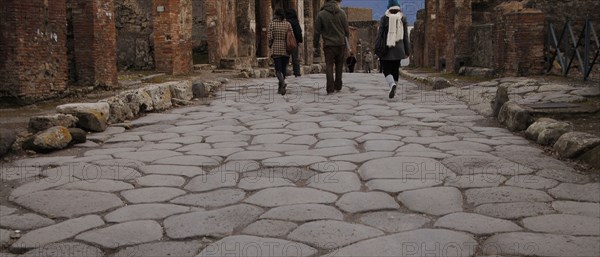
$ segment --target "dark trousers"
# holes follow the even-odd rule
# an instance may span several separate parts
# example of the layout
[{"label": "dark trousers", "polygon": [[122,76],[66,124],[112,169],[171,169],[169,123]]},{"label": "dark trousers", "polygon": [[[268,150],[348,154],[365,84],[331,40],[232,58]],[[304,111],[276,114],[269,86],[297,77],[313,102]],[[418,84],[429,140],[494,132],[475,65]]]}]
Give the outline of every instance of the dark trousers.
[{"label": "dark trousers", "polygon": [[384,76],[392,75],[394,79],[394,81],[398,81],[399,77],[399,69],[401,64],[401,60],[381,60],[381,68],[383,72]]},{"label": "dark trousers", "polygon": [[[345,58],[345,46],[325,46],[324,50],[326,65],[326,76],[327,82],[326,89],[329,94],[335,90],[342,90],[342,77],[343,69]],[[335,81],[334,78],[334,65],[335,67]]]},{"label": "dark trousers", "polygon": [[348,68],[349,72],[352,73],[353,73],[355,69],[355,65],[349,65]]},{"label": "dark trousers", "polygon": [[301,75],[300,64],[299,53],[299,49],[298,49],[291,54],[292,61],[293,73],[295,76],[299,76]]},{"label": "dark trousers", "polygon": [[364,68],[366,72],[367,73],[371,73],[371,63],[369,62],[365,62],[364,64]]},{"label": "dark trousers", "polygon": [[273,57],[275,69],[275,73],[282,73],[283,77],[285,78],[287,75],[287,66],[289,62],[289,57],[287,56],[276,56],[278,57]]}]

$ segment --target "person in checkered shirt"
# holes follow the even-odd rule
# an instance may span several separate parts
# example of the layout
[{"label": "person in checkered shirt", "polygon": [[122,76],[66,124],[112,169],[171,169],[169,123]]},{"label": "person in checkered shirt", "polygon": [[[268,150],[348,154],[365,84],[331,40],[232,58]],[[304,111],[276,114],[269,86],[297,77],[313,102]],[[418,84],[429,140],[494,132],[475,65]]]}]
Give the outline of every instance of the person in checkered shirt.
[{"label": "person in checkered shirt", "polygon": [[287,73],[287,66],[289,62],[289,55],[286,50],[286,43],[287,31],[292,29],[291,24],[285,20],[285,11],[279,8],[275,10],[273,20],[270,24],[268,32],[268,39],[270,47],[270,54],[274,61],[275,73],[279,81],[278,88],[278,93],[282,95],[286,94],[286,86],[285,80]]}]

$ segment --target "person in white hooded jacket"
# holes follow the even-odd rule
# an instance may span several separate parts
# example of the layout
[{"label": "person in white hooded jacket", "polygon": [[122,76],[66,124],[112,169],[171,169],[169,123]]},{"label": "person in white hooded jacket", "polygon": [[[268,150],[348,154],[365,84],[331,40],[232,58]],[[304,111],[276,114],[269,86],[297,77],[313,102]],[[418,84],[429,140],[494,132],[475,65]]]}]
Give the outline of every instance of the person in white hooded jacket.
[{"label": "person in white hooded jacket", "polygon": [[407,22],[406,18],[401,10],[400,5],[397,0],[389,0],[388,8],[385,14],[381,19],[376,41],[374,53],[379,57],[381,68],[388,84],[389,88],[389,98],[393,98],[396,94],[397,84],[399,77],[399,71],[402,58],[403,59],[409,58],[410,54],[410,50],[408,34]]}]

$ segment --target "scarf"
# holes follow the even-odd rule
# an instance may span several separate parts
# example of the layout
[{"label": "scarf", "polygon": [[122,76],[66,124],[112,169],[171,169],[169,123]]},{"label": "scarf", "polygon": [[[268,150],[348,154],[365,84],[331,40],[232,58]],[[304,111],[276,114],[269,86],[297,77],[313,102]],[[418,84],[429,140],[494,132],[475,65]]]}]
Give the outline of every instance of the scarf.
[{"label": "scarf", "polygon": [[389,47],[394,47],[398,41],[403,40],[404,34],[404,28],[402,20],[404,13],[400,12],[393,14],[389,11],[395,9],[400,11],[400,7],[394,6],[387,10],[385,14],[389,19],[388,32],[386,45]]}]

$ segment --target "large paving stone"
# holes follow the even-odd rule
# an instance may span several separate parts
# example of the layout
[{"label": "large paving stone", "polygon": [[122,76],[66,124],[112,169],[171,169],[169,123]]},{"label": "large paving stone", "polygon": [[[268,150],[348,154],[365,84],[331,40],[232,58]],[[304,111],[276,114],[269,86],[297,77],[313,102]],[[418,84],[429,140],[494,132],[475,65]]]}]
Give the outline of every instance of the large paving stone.
[{"label": "large paving stone", "polygon": [[289,234],[288,238],[295,241],[303,242],[321,249],[334,249],[342,247],[352,243],[383,235],[383,232],[374,228],[362,225],[349,223],[341,221],[327,220],[322,221],[317,221],[306,223],[301,225]]},{"label": "large paving stone", "polygon": [[196,257],[203,244],[198,241],[183,242],[167,241],[164,242],[160,242],[143,244],[127,247],[115,253],[114,257],[164,257],[168,256],[179,257]]},{"label": "large paving stone", "polygon": [[566,166],[558,168],[550,169],[543,169],[536,173],[536,175],[568,183],[588,183],[590,180],[588,176],[574,172],[574,170],[565,165]]},{"label": "large paving stone", "polygon": [[58,106],[56,108],[57,113],[66,114],[70,114],[77,117],[78,119],[77,125],[82,128],[89,131],[101,132],[106,129],[108,119],[110,115],[110,107],[108,103],[104,102],[97,103],[80,103],[66,104]]},{"label": "large paving stone", "polygon": [[444,151],[457,150],[471,150],[485,152],[489,152],[493,150],[490,146],[483,144],[474,142],[464,141],[455,141],[457,142],[435,143],[430,145],[431,147],[439,149]]},{"label": "large paving stone", "polygon": [[569,132],[564,134],[558,139],[554,145],[554,149],[561,157],[570,158],[574,158],[582,154],[587,151],[592,149],[596,146],[600,145],[600,138],[594,135],[588,133],[578,132]]},{"label": "large paving stone", "polygon": [[391,152],[364,152],[366,153],[361,153],[344,155],[332,157],[331,160],[338,161],[345,161],[355,163],[362,163],[370,160],[379,159],[392,156],[394,154]]},{"label": "large paving stone", "polygon": [[317,156],[328,157],[349,154],[355,154],[360,152],[353,146],[342,146],[340,147],[336,147],[322,148],[306,150],[294,151],[286,152],[285,154],[289,156],[301,155],[302,156]]},{"label": "large paving stone", "polygon": [[239,174],[234,172],[217,172],[209,174],[198,176],[189,181],[185,188],[187,190],[195,192],[199,192],[208,191],[219,188],[226,187],[231,187],[235,186],[238,182]]},{"label": "large paving stone", "polygon": [[356,141],[348,139],[329,139],[325,140],[322,140],[317,143],[316,142],[315,148],[329,148],[333,147],[350,146],[355,146],[357,145]]},{"label": "large paving stone", "polygon": [[185,179],[181,177],[177,176],[161,175],[149,175],[147,176],[141,177],[136,179],[136,183],[139,185],[144,186],[156,186],[158,187],[163,186],[170,187],[168,186],[174,187],[178,187],[182,186],[185,182]]},{"label": "large paving stone", "polygon": [[566,214],[551,214],[548,215],[526,218],[522,220],[524,227],[532,231],[555,234],[576,235],[591,235],[596,236],[600,235],[600,218],[581,216]]},{"label": "large paving stone", "polygon": [[46,218],[36,214],[30,213],[23,214],[16,214],[5,216],[0,217],[0,227],[18,230],[30,230],[48,226],[55,224],[53,220]]},{"label": "large paving stone", "polygon": [[402,256],[455,256],[468,257],[474,255],[477,247],[477,242],[473,237],[466,233],[453,231],[442,229],[420,229],[412,231],[403,232],[386,236],[365,240],[340,249],[324,256],[330,257],[339,256],[387,256],[391,257]]},{"label": "large paving stone", "polygon": [[304,244],[280,239],[240,235],[230,236],[206,246],[198,256],[208,257],[211,256],[218,257],[230,255],[233,256],[260,256],[267,257],[290,256],[304,257],[313,256],[317,253],[317,250]]},{"label": "large paving stone", "polygon": [[428,158],[400,157],[390,157],[392,158],[387,158],[369,161],[362,165],[359,169],[359,173],[364,180],[377,179],[425,179],[442,181],[452,172],[439,162],[435,160]]},{"label": "large paving stone", "polygon": [[299,167],[308,166],[317,163],[326,162],[327,160],[326,158],[318,156],[286,156],[284,157],[273,158],[267,159],[262,161],[263,166],[268,167]]},{"label": "large paving stone", "polygon": [[273,208],[268,211],[259,217],[262,219],[273,219],[294,221],[299,222],[303,222],[317,220],[343,220],[343,214],[337,209],[331,206],[318,204],[297,204],[295,205],[290,205]]},{"label": "large paving stone", "polygon": [[195,194],[190,194],[186,195],[176,198],[171,201],[173,203],[196,206],[211,208],[219,207],[233,204],[242,201],[246,195],[244,191],[239,189],[219,189],[210,192]]},{"label": "large paving stone", "polygon": [[353,172],[330,172],[326,173],[318,174],[308,179],[308,186],[326,191],[340,194],[349,192],[354,191],[359,191],[362,185],[359,177]]},{"label": "large paving stone", "polygon": [[163,230],[160,224],[155,221],[144,220],[142,221],[133,221],[114,225],[104,228],[83,233],[77,236],[76,239],[99,245],[103,247],[112,249],[124,246],[140,244],[158,240],[162,238]]},{"label": "large paving stone", "polygon": [[364,147],[366,151],[394,151],[399,147],[403,145],[404,145],[404,143],[399,141],[379,140],[369,140],[371,141],[367,141],[364,143]]},{"label": "large paving stone", "polygon": [[100,212],[125,205],[118,197],[110,193],[73,190],[49,190],[36,192],[19,197],[14,201],[18,204],[41,213],[52,216],[70,218],[86,214]]},{"label": "large paving stone", "polygon": [[552,207],[558,211],[565,214],[571,214],[587,216],[600,218],[600,207],[598,203],[575,202],[573,201],[556,201],[552,203]]},{"label": "large paving stone", "polygon": [[316,203],[332,203],[336,201],[338,197],[334,194],[315,189],[309,188],[283,187],[276,188],[270,188],[264,189],[248,197],[244,202],[266,207],[275,207],[285,205]]},{"label": "large paving stone", "polygon": [[227,161],[234,161],[253,160],[258,160],[258,161],[282,156],[281,155],[281,154],[275,152],[265,151],[244,151],[242,152],[234,153],[227,158]]},{"label": "large paving stone", "polygon": [[20,250],[37,248],[44,245],[64,240],[72,237],[84,231],[97,227],[102,226],[105,224],[99,216],[95,215],[91,215],[73,219],[72,219],[50,226],[32,231],[24,235],[10,247],[13,249],[18,249]]},{"label": "large paving stone", "polygon": [[114,222],[119,223],[128,221],[139,220],[152,220],[163,219],[169,216],[176,214],[188,212],[192,209],[190,207],[171,204],[137,204],[135,205],[129,205],[118,209],[109,213],[105,216],[105,220],[109,222]]},{"label": "large paving stone", "polygon": [[354,172],[357,170],[358,166],[354,164],[349,162],[339,161],[329,161],[327,162],[311,164],[310,169],[320,172],[335,172],[350,171]]},{"label": "large paving stone", "polygon": [[267,134],[263,135],[259,135],[254,137],[252,141],[252,144],[256,145],[257,144],[276,144],[281,143],[292,137],[291,135],[281,134]]},{"label": "large paving stone", "polygon": [[268,237],[283,237],[287,235],[291,231],[299,226],[292,222],[276,220],[259,220],[247,226],[242,232],[244,234],[259,236]]},{"label": "large paving stone", "polygon": [[[29,251],[22,255],[18,255],[21,257],[51,257],[74,256],[97,257],[101,257],[105,256],[102,250],[96,247],[89,245],[77,242],[64,242],[58,243],[48,244],[38,248]],[[0,253],[0,256],[5,257],[11,257],[10,253],[8,256],[1,255],[5,253]]]},{"label": "large paving stone", "polygon": [[125,159],[138,160],[144,162],[150,162],[155,161],[160,159],[164,159],[170,157],[182,155],[182,154],[177,152],[166,150],[158,150],[156,151],[134,152],[130,152],[116,153],[112,155],[116,157],[117,158],[121,158]]},{"label": "large paving stone", "polygon": [[548,190],[549,193],[556,198],[563,199],[581,201],[600,202],[600,183],[589,183],[584,185],[580,185],[567,183],[563,183],[552,189]]},{"label": "large paving stone", "polygon": [[302,136],[296,136],[292,138],[291,138],[284,142],[286,144],[306,145],[312,145],[316,143],[317,143],[318,140],[313,136],[308,135],[304,135]]},{"label": "large paving stone", "polygon": [[[136,167],[131,167],[120,165],[115,165],[111,166],[107,165],[94,165],[86,164],[84,165],[72,165],[69,167],[58,167],[63,169],[63,173],[67,168],[70,173],[69,174],[73,176],[82,180],[89,181],[92,183],[103,180],[121,180],[125,181],[132,180],[142,175],[136,170]],[[110,183],[108,182],[102,182],[105,183]],[[85,183],[81,183],[81,185]]]},{"label": "large paving stone", "polygon": [[510,221],[499,219],[471,213],[453,213],[442,217],[437,220],[434,225],[436,227],[441,227],[456,230],[465,231],[470,233],[479,235],[484,234],[493,234],[503,232],[513,232],[523,230],[518,225]]},{"label": "large paving stone", "polygon": [[548,203],[530,202],[512,202],[510,203],[505,203],[485,204],[478,206],[474,209],[475,212],[483,215],[495,217],[505,219],[519,219],[519,218],[535,216],[553,213],[556,213]]},{"label": "large paving stone", "polygon": [[128,202],[133,203],[147,203],[164,202],[172,199],[176,197],[187,193],[182,190],[177,188],[163,187],[151,187],[149,188],[144,188],[125,191],[121,192],[121,194]]},{"label": "large paving stone", "polygon": [[432,188],[429,188],[403,192],[398,195],[398,200],[402,202],[402,204],[411,210],[433,215],[442,215],[450,213],[463,211],[463,198],[461,193],[458,189],[451,187],[436,187]]},{"label": "large paving stone", "polygon": [[168,165],[149,165],[145,166],[141,166],[140,171],[146,174],[153,174],[176,175],[180,175],[188,177],[193,177],[205,174],[205,171],[200,167],[190,166]]},{"label": "large paving stone", "polygon": [[420,228],[431,221],[430,219],[422,215],[416,214],[411,214],[403,213],[396,211],[383,211],[377,212],[367,213],[361,216],[360,221],[362,223],[379,229],[388,233],[394,233],[412,230]]},{"label": "large paving stone", "polygon": [[247,147],[246,149],[252,151],[265,151],[284,152],[289,152],[294,151],[307,150],[309,149],[309,145],[289,144],[262,144],[260,145],[255,145]]},{"label": "large paving stone", "polygon": [[0,247],[3,247],[10,242],[11,238],[10,239],[11,232],[8,230],[0,229]]},{"label": "large paving stone", "polygon": [[257,190],[274,187],[290,186],[294,186],[294,183],[284,178],[268,177],[244,177],[240,179],[238,187],[244,190],[249,191]]},{"label": "large paving stone", "polygon": [[402,142],[409,143],[413,143],[423,145],[430,145],[428,144],[447,142],[459,141],[460,139],[454,136],[432,136],[430,137],[407,137],[402,140]]},{"label": "large paving stone", "polygon": [[482,243],[481,248],[483,254],[491,255],[514,256],[550,256],[554,257],[571,256],[579,256],[584,257],[600,255],[600,245],[597,237],[577,237],[565,235],[542,234],[519,232],[505,233],[492,236]]},{"label": "large paving stone", "polygon": [[390,193],[395,193],[410,190],[422,188],[426,188],[436,186],[442,184],[442,181],[437,180],[419,179],[374,179],[367,182],[366,185],[369,189],[374,190],[379,190],[384,191]]},{"label": "large paving stone", "polygon": [[513,176],[532,173],[533,170],[525,166],[501,158],[490,156],[457,156],[444,159],[442,162],[446,167],[460,175],[489,174],[493,174]]},{"label": "large paving stone", "polygon": [[196,166],[202,167],[209,166],[214,166],[220,163],[214,158],[204,156],[194,155],[187,155],[185,156],[177,156],[161,159],[153,162],[153,164],[175,165]]},{"label": "large paving stone", "polygon": [[355,139],[356,142],[363,143],[370,141],[387,141],[396,142],[400,141],[401,137],[395,135],[376,133],[371,133],[364,135]]},{"label": "large paving stone", "polygon": [[521,202],[548,202],[554,200],[549,195],[542,191],[529,189],[526,189],[508,186],[501,186],[503,187],[489,188],[484,188],[470,189],[465,192],[465,195],[469,204],[478,205],[489,203]]},{"label": "large paving stone", "polygon": [[464,175],[460,176],[448,177],[445,182],[445,185],[460,188],[474,188],[493,187],[497,187],[502,183],[507,180],[504,176],[497,174],[476,174],[472,175]]},{"label": "large paving stone", "polygon": [[509,186],[513,186],[525,188],[536,189],[546,189],[555,187],[559,182],[555,180],[542,177],[533,175],[518,175],[520,176],[515,176],[506,181],[505,185]]},{"label": "large paving stone", "polygon": [[195,212],[168,217],[164,222],[164,225],[167,236],[171,238],[178,239],[199,236],[221,236],[231,234],[234,230],[239,229],[255,221],[264,211],[256,206],[241,204],[214,210]]},{"label": "large paving stone", "polygon": [[9,207],[2,205],[0,205],[0,217],[9,215],[17,211],[17,209]]},{"label": "large paving stone", "polygon": [[116,192],[135,188],[133,185],[121,181],[117,181],[104,179],[100,179],[98,180],[91,180],[79,181],[71,183],[66,184],[58,188],[66,189],[81,190],[90,191],[111,192]]},{"label": "large paving stone", "polygon": [[394,209],[399,209],[400,207],[393,197],[386,193],[382,192],[351,192],[346,194],[345,194],[336,202],[336,206],[342,210],[349,213],[353,213],[369,211],[377,210]]}]

